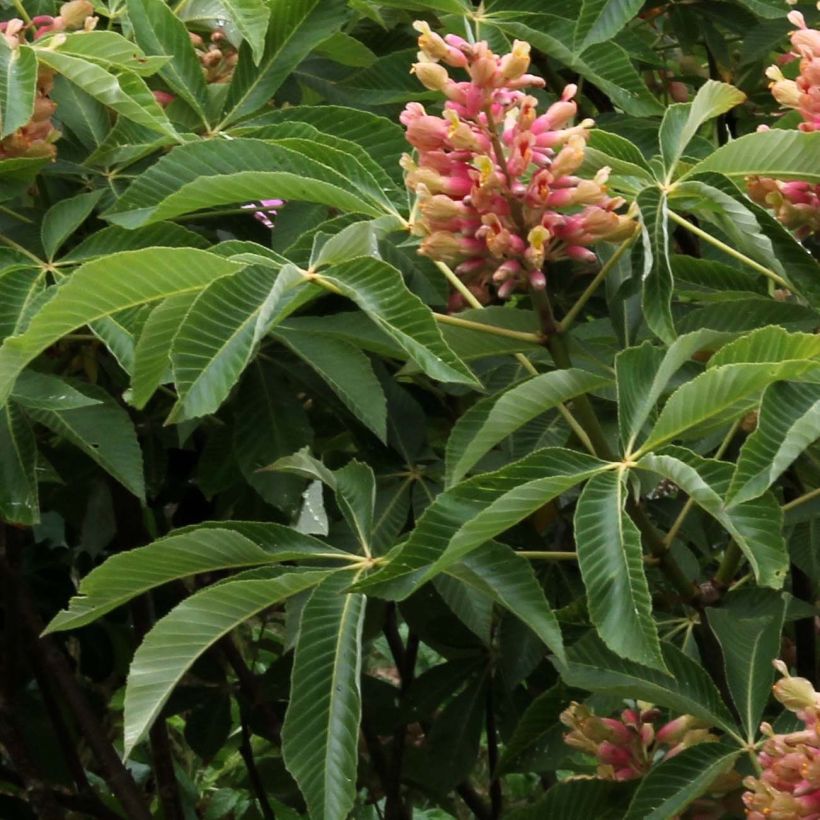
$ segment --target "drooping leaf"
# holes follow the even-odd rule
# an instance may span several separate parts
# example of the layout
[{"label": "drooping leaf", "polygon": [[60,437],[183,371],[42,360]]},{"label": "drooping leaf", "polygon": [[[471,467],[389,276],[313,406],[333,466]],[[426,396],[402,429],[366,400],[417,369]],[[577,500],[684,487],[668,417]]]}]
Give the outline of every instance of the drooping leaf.
[{"label": "drooping leaf", "polygon": [[191,248],[149,248],[141,250],[124,252],[88,262],[77,269],[55,295],[37,314],[23,333],[6,339],[0,349],[0,405],[5,400],[19,372],[42,351],[68,333],[79,327],[127,308],[148,303],[181,293],[196,292],[217,278],[238,271],[243,266],[207,252]]},{"label": "drooping leaf", "polygon": [[34,52],[27,46],[21,45],[13,49],[3,37],[0,46],[0,139],[7,137],[29,121],[33,112],[36,92],[37,62]]},{"label": "drooping leaf", "polygon": [[637,200],[641,215],[641,234],[643,243],[644,259],[642,306],[645,320],[652,331],[666,343],[670,343],[677,337],[671,310],[674,281],[670,258],[670,233],[668,221],[668,199],[666,194],[658,188],[650,187],[640,193]]},{"label": "drooping leaf", "polygon": [[40,517],[38,489],[36,472],[37,462],[37,447],[33,431],[22,412],[13,403],[0,408],[0,494],[0,519],[13,524],[28,526],[38,523]]},{"label": "drooping leaf", "polygon": [[664,670],[657,630],[652,614],[652,603],[643,565],[643,553],[640,532],[624,509],[626,493],[624,475],[611,470],[592,477],[582,491],[575,512],[575,537],[579,566],[584,582],[590,617],[599,634],[610,649],[624,657],[655,668]]},{"label": "drooping leaf", "polygon": [[104,191],[100,190],[84,193],[59,201],[48,210],[44,216],[41,225],[41,239],[48,261],[52,260],[63,243],[89,216],[100,199]]},{"label": "drooping leaf", "polygon": [[350,580],[342,573],[329,577],[316,587],[303,608],[295,651],[289,703],[282,732],[284,760],[306,800],[311,817],[317,820],[333,820],[348,816],[355,800],[361,694],[360,689],[361,659],[361,634],[364,616],[365,597],[361,594],[344,592]]},{"label": "drooping leaf", "polygon": [[81,392],[61,377],[28,369],[21,373],[15,384],[11,397],[19,406],[26,408],[48,410],[68,410],[101,403],[99,399]]},{"label": "drooping leaf", "polygon": [[132,660],[126,685],[124,715],[124,756],[128,757],[147,732],[181,678],[199,656],[238,625],[284,599],[315,586],[327,577],[329,571],[289,572],[278,577],[263,579],[233,580],[209,587],[194,593],[157,622],[141,643]]}]

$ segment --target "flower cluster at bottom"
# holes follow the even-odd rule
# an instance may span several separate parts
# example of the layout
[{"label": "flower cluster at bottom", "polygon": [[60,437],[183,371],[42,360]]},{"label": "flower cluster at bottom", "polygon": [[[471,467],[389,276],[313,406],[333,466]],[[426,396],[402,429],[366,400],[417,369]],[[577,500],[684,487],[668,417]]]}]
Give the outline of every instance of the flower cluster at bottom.
[{"label": "flower cluster at bottom", "polygon": [[[426,88],[441,92],[446,99],[443,116],[432,116],[420,103],[409,103],[401,117],[408,140],[418,155],[403,157],[407,185],[418,197],[412,230],[423,238],[419,252],[435,260],[454,265],[456,272],[480,301],[489,301],[491,285],[503,299],[519,288],[545,289],[545,264],[562,259],[593,261],[597,258],[589,246],[603,239],[617,241],[630,236],[636,227],[632,218],[616,213],[625,200],[609,196],[606,185],[609,169],[601,168],[591,179],[579,177],[591,120],[571,125],[577,110],[574,85],[567,86],[558,100],[539,116],[536,99],[520,90],[528,86],[544,86],[543,80],[528,73],[530,45],[516,40],[510,53],[497,57],[484,42],[470,43],[457,35],[438,36],[425,22],[416,22],[421,50],[413,71]],[[468,81],[451,79],[448,68],[467,71]]]},{"label": "flower cluster at bottom", "polygon": [[761,730],[767,737],[758,756],[762,771],[758,777],[749,777],[744,780],[746,791],[743,798],[749,820],[820,820],[820,696],[808,680],[790,676],[786,667],[780,660],[774,663],[784,677],[774,685],[774,696],[804,724],[798,731],[777,735],[769,724],[763,723]]}]

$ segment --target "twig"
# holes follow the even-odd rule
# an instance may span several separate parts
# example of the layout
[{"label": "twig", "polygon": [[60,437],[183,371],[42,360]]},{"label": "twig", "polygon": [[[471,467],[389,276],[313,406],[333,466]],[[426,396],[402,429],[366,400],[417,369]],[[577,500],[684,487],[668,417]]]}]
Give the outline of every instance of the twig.
[{"label": "twig", "polygon": [[498,741],[494,708],[493,687],[492,675],[490,675],[487,685],[486,704],[486,730],[488,754],[489,788],[491,807],[491,815],[494,820],[498,820],[502,817],[503,803],[503,794],[500,780],[497,774],[497,769],[499,757],[498,748]]},{"label": "twig", "polygon": [[267,820],[275,820],[275,816],[268,800],[255,760],[250,740],[250,733],[244,711],[240,710],[241,738],[239,750],[248,772],[248,777],[263,816]]},{"label": "twig", "polygon": [[460,317],[447,314],[434,313],[435,320],[441,323],[461,327],[467,329],[509,338],[532,344],[541,344],[541,338],[538,334],[510,329],[500,326],[491,325],[464,319]]}]

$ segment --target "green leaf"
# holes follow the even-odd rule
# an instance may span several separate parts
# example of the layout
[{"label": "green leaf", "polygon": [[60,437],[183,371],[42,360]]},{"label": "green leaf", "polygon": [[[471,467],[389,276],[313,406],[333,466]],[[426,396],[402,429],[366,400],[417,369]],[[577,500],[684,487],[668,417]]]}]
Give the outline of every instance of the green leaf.
[{"label": "green leaf", "polygon": [[673,375],[699,351],[710,351],[733,338],[733,334],[705,329],[694,331],[679,337],[664,351],[645,341],[641,346],[622,350],[616,357],[615,363],[618,398],[619,428],[626,453],[630,452],[644,425]]},{"label": "green leaf", "polygon": [[264,528],[264,539],[258,539],[253,528],[233,530],[220,525],[226,522],[214,522],[210,525],[188,528],[139,548],[115,554],[83,578],[67,609],[58,613],[47,626],[46,633],[79,628],[90,623],[139,595],[166,583],[201,573],[302,560],[310,560],[348,554],[282,525],[271,523],[258,524],[256,528]]},{"label": "green leaf", "polygon": [[12,49],[4,37],[0,43],[0,139],[7,137],[26,124],[32,116],[36,94],[37,60],[32,49],[24,45]]},{"label": "green leaf", "polygon": [[160,69],[159,75],[173,92],[186,102],[197,114],[202,121],[206,121],[207,92],[201,65],[194,50],[186,27],[163,0],[127,0],[128,16],[132,24],[134,40],[149,54],[170,56],[170,61]]},{"label": "green leaf", "polygon": [[489,542],[472,552],[459,563],[451,567],[448,572],[470,586],[490,597],[516,616],[533,631],[556,656],[564,658],[564,648],[559,624],[531,567],[525,559],[517,556],[511,548],[498,542]]},{"label": "green leaf", "polygon": [[137,650],[132,661],[126,685],[124,708],[124,757],[129,757],[134,748],[143,738],[181,678],[199,656],[238,625],[284,599],[315,586],[327,577],[328,571],[294,572],[268,579],[232,580],[207,588],[193,594],[156,623]]},{"label": "green leaf", "polygon": [[744,443],[741,449],[726,501],[730,508],[760,495],[790,466],[792,462],[820,436],[820,385],[813,383],[803,384],[777,381],[766,389],[760,407],[757,427]]},{"label": "green leaf", "polygon": [[87,94],[126,118],[147,128],[176,140],[178,135],[142,79],[138,75],[125,71],[114,74],[94,63],[71,55],[41,48],[37,50],[38,59]]},{"label": "green leaf", "polygon": [[771,662],[779,656],[785,604],[777,616],[770,615],[754,618],[742,618],[730,608],[711,608],[707,610],[709,625],[719,641],[722,651],[728,686],[749,742],[753,743],[758,734],[760,721],[765,707],[770,697],[774,671]]},{"label": "green leaf", "polygon": [[49,410],[67,410],[101,403],[100,400],[84,394],[60,377],[28,369],[21,373],[15,384],[11,397],[20,406],[26,408]]},{"label": "green leaf", "polygon": [[225,109],[228,113],[223,125],[231,124],[255,112],[269,102],[284,81],[310,52],[340,28],[346,17],[344,0],[273,0],[270,4],[270,18],[261,59],[250,49],[242,48],[228,93]]},{"label": "green leaf", "polygon": [[667,673],[623,659],[605,647],[597,637],[590,634],[567,649],[567,662],[553,661],[565,683],[594,692],[605,692],[609,695],[643,700],[667,708],[678,714],[690,714],[736,735],[737,728],[726,706],[721,700],[715,685],[701,666],[671,644],[661,643]]},{"label": "green leaf", "polygon": [[96,258],[122,252],[159,246],[166,247],[191,247],[204,250],[208,249],[209,243],[199,234],[171,222],[163,222],[132,230],[128,230],[115,225],[109,226],[93,233],[65,254],[60,261],[83,262]]},{"label": "green leaf", "polygon": [[353,345],[330,337],[299,330],[294,327],[278,326],[273,335],[282,341],[322,377],[351,412],[382,441],[386,442],[387,426],[386,398],[368,357]]},{"label": "green leaf", "polygon": [[78,268],[58,290],[54,297],[40,310],[23,333],[6,339],[0,349],[0,405],[5,401],[18,374],[36,356],[64,335],[84,325],[130,307],[148,303],[181,293],[196,292],[217,278],[238,271],[241,265],[207,252],[190,248],[150,248],[120,253],[86,263]]},{"label": "green leaf", "polygon": [[732,768],[736,759],[742,754],[742,750],[719,743],[699,743],[685,750],[653,767],[646,776],[641,779],[624,820],[666,820],[671,817],[677,817],[695,799],[705,793],[719,776]]},{"label": "green leaf", "polygon": [[634,178],[642,188],[653,181],[651,170],[643,155],[634,143],[623,137],[596,128],[590,132],[584,156],[584,163],[579,171],[590,176],[603,167],[610,167],[613,173],[619,177]]},{"label": "green leaf", "polygon": [[476,386],[478,382],[470,370],[450,349],[444,341],[430,310],[413,294],[407,289],[399,271],[387,263],[374,258],[362,257],[330,267],[319,276],[320,280],[331,284],[341,293],[351,299],[383,330],[401,346],[430,378]]},{"label": "green leaf", "polygon": [[[220,0],[230,18],[249,45],[252,51],[254,64],[258,66],[262,59],[265,48],[265,37],[271,15],[271,7],[263,0]],[[274,14],[279,3],[273,3]],[[277,25],[281,22],[276,20]]]},{"label": "green leaf", "polygon": [[681,447],[670,447],[662,454],[649,454],[640,459],[638,467],[650,470],[672,481],[721,524],[735,540],[749,561],[759,585],[779,589],[783,584],[788,568],[788,556],[782,533],[782,512],[775,498],[770,493],[727,509],[721,497],[728,487],[732,472],[730,464],[711,459],[705,459]]},{"label": "green leaf", "polygon": [[658,188],[652,187],[642,191],[636,200],[641,213],[641,232],[644,254],[643,289],[642,301],[644,316],[649,327],[660,339],[669,344],[674,341],[676,334],[671,308],[674,280],[670,258],[670,250],[667,194]]},{"label": "green leaf", "polygon": [[544,797],[529,807],[510,812],[506,820],[545,820],[549,818],[564,820],[622,820],[624,808],[624,784],[593,779],[560,782],[550,788]]},{"label": "green leaf", "polygon": [[408,539],[386,567],[370,576],[359,586],[380,596],[402,599],[435,575],[462,560],[480,545],[490,540],[571,487],[602,469],[606,463],[585,454],[559,448],[548,448],[536,452],[495,472],[474,477],[437,496],[427,508]]},{"label": "green leaf", "polygon": [[668,178],[671,179],[675,169],[686,148],[704,123],[724,113],[742,102],[746,99],[746,95],[734,86],[713,80],[707,80],[699,89],[691,103],[683,103],[670,106],[665,113],[659,133],[659,138],[661,153]]},{"label": "green leaf", "polygon": [[0,459],[0,520],[13,524],[30,526],[39,522],[40,517],[36,471],[37,463],[37,447],[33,431],[22,412],[11,403],[0,409],[0,451],[3,455]]},{"label": "green leaf", "polygon": [[171,59],[166,55],[156,56],[146,56],[135,43],[117,32],[109,30],[95,29],[90,31],[77,31],[65,33],[59,40],[57,36],[42,42],[51,50],[55,50],[60,54],[76,57],[92,62],[115,74],[122,70],[138,75],[153,75]]},{"label": "green leaf", "polygon": [[726,345],[709,360],[708,368],[720,367],[728,364],[765,363],[779,364],[794,361],[807,361],[820,366],[820,338],[817,334],[789,332],[780,327],[771,326],[757,329]]},{"label": "green leaf", "polygon": [[626,490],[623,473],[610,470],[592,477],[583,490],[577,504],[575,515],[575,537],[579,566],[585,587],[590,618],[601,637],[611,650],[626,658],[651,667],[664,670],[657,630],[652,615],[652,602],[643,566],[643,552],[640,533],[624,509]]},{"label": "green leaf", "polygon": [[717,172],[730,177],[742,177],[757,175],[782,179],[797,179],[820,184],[820,167],[817,162],[817,157],[820,152],[820,133],[809,133],[796,130],[775,129],[768,131],[749,134],[722,146],[687,171],[683,178],[706,172]]},{"label": "green leaf", "polygon": [[[216,140],[191,143],[177,147],[139,176],[105,217],[116,224],[132,228],[216,206],[244,203],[269,198],[279,198],[317,202],[337,209],[376,217],[385,213],[385,205],[373,201],[369,195],[356,191],[350,180],[352,174],[344,171],[357,165],[353,158],[339,159],[336,170],[295,150],[257,140],[237,139],[232,141]],[[332,149],[325,148],[326,155],[334,156]]]},{"label": "green leaf", "polygon": [[642,0],[583,0],[580,13],[576,24],[574,41],[576,51],[580,52],[590,45],[610,40],[634,18],[643,6]]},{"label": "green leaf", "polygon": [[28,320],[31,306],[44,290],[45,286],[44,275],[42,271],[29,265],[16,265],[12,264],[0,268],[0,340],[12,335],[20,329]]},{"label": "green leaf", "polygon": [[101,467],[141,500],[145,500],[145,488],[142,457],[134,426],[126,411],[103,389],[87,385],[78,386],[78,390],[91,398],[94,403],[68,409],[51,409],[27,407],[26,412],[34,420],[44,425],[82,450]]},{"label": "green leaf", "polygon": [[84,193],[59,201],[46,212],[41,223],[41,240],[48,260],[52,261],[61,246],[88,217],[93,211],[104,192],[100,190]]},{"label": "green leaf", "polygon": [[290,697],[282,732],[283,754],[286,766],[296,780],[306,801],[311,818],[318,820],[335,820],[348,816],[355,801],[361,695],[360,686],[361,664],[361,640],[365,599],[364,595],[344,593],[350,579],[342,573],[326,578],[314,591],[303,608],[294,657]]},{"label": "green leaf", "polygon": [[[451,436],[459,446],[447,448],[448,470],[448,482],[454,485],[494,446],[516,430],[546,411],[570,399],[600,387],[608,383],[607,377],[572,368],[538,375],[504,392],[492,406],[486,406],[486,414],[481,425],[468,441],[458,433],[459,423],[454,426]],[[472,428],[475,424],[475,419],[469,419]]]}]

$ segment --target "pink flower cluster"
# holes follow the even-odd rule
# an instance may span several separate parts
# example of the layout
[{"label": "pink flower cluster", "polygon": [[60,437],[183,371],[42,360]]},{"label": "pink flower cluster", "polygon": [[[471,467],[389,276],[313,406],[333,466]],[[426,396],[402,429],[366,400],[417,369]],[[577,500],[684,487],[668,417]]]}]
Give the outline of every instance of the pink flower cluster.
[{"label": "pink flower cluster", "polygon": [[278,209],[284,205],[284,200],[278,199],[265,199],[258,202],[253,202],[240,206],[244,209],[249,209],[254,210],[253,216],[264,225],[267,229],[273,229],[274,224],[271,218],[278,213]]},{"label": "pink flower cluster", "polygon": [[661,760],[673,757],[685,749],[699,743],[716,741],[717,737],[708,731],[708,725],[693,716],[683,715],[655,728],[661,714],[659,709],[638,701],[637,707],[624,709],[619,718],[600,718],[583,705],[574,702],[560,716],[560,721],[572,731],[563,736],[566,743],[596,758],[599,762],[597,774],[600,779],[622,781],[636,779],[646,774],[652,766]]},{"label": "pink flower cluster", "polygon": [[[803,121],[797,126],[801,131],[811,132],[820,130],[820,31],[808,28],[802,13],[793,10],[787,17],[797,28],[791,35],[792,52],[786,56],[785,62],[800,61],[799,74],[795,80],[786,79],[779,66],[771,66],[766,73],[771,80],[770,87],[773,96],[782,106],[799,111]],[[802,239],[820,231],[820,185],[802,181],[782,181],[769,178],[753,177],[748,182],[749,196],[756,202],[773,210],[779,221],[792,230]]]},{"label": "pink flower cluster", "polygon": [[790,676],[784,663],[776,660],[775,665],[784,677],[774,685],[774,697],[795,714],[805,724],[801,730],[787,734],[775,734],[771,726],[765,723],[760,728],[767,737],[758,758],[763,770],[759,777],[747,777],[743,782],[747,790],[743,796],[749,820],[793,820],[798,817],[807,820],[820,820],[820,696],[808,680]]},{"label": "pink flower cluster", "polygon": [[210,35],[208,44],[200,35],[191,32],[189,35],[202,68],[206,83],[211,84],[225,84],[231,81],[238,59],[238,52],[228,40],[223,29],[217,28]]},{"label": "pink flower cluster", "polygon": [[[452,265],[481,302],[489,301],[491,282],[503,299],[519,288],[544,289],[546,263],[566,258],[589,262],[597,258],[588,247],[602,239],[616,241],[631,235],[635,228],[632,218],[615,213],[625,200],[608,196],[606,184],[609,169],[601,169],[592,180],[578,177],[592,120],[570,125],[576,113],[575,86],[566,86],[560,99],[539,116],[536,99],[522,91],[523,87],[544,85],[543,80],[529,73],[530,45],[516,40],[510,53],[497,57],[485,42],[471,43],[456,35],[439,36],[424,22],[417,22],[420,52],[412,71],[426,88],[441,92],[446,98],[443,116],[430,115],[420,103],[409,103],[401,116],[408,142],[418,151],[415,159],[406,154],[402,159],[408,187],[417,195],[412,231],[423,238],[419,253]],[[455,81],[447,68],[466,70],[469,80]]]},{"label": "pink flower cluster", "polygon": [[48,33],[78,29],[91,30],[96,26],[98,18],[93,16],[94,8],[90,0],[72,0],[62,5],[58,16],[44,15],[34,16],[28,26],[24,25],[23,21],[15,18],[9,21],[0,22],[0,32],[4,33],[9,44],[13,47],[18,44],[23,33],[29,28],[33,29],[35,39],[43,36]]}]

